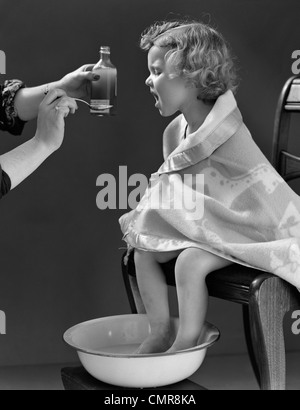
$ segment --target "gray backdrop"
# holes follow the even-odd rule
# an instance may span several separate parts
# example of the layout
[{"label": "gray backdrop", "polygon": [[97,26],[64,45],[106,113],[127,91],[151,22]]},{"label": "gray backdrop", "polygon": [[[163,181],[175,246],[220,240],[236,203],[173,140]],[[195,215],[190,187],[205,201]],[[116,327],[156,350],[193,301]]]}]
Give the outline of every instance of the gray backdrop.
[{"label": "gray backdrop", "polygon": [[[146,56],[138,47],[140,33],[155,20],[187,15],[214,24],[230,42],[238,61],[242,80],[237,99],[245,121],[263,152],[270,158],[274,116],[278,97],[285,80],[291,76],[292,51],[300,48],[299,1],[245,0],[89,0],[82,1],[67,0],[0,0],[0,49],[7,53],[7,74],[0,76],[0,81],[10,78],[21,78],[30,86],[50,82],[86,63],[97,62],[100,45],[111,45],[112,59],[119,71],[119,109],[117,118],[92,118],[85,106],[67,120],[66,137],[62,148],[54,155],[33,175],[0,203],[0,310],[5,311],[7,318],[7,335],[0,336],[0,365],[13,365],[64,362],[77,360],[75,353],[62,342],[62,333],[76,323],[98,317],[129,313],[129,307],[121,277],[120,263],[122,242],[118,219],[125,211],[120,209],[101,211],[96,207],[96,196],[100,189],[96,187],[96,179],[100,174],[111,173],[118,179],[119,165],[128,166],[128,174],[141,173],[148,176],[162,164],[161,135],[170,119],[160,117],[144,84],[148,74]],[[228,302],[211,299],[208,319],[220,328],[223,338],[211,349],[210,354],[229,354],[245,352],[241,307]],[[0,153],[5,152],[33,136],[36,122],[28,124],[22,137],[14,137],[1,132]],[[290,330],[291,320],[289,316],[287,323],[287,349],[299,349],[299,336],[293,336]]]}]

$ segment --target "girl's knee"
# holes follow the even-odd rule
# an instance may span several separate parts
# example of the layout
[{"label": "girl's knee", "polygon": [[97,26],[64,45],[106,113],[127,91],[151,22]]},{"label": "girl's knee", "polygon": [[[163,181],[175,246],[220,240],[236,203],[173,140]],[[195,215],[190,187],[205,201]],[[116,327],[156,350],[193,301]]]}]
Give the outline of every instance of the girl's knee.
[{"label": "girl's knee", "polygon": [[134,259],[136,264],[142,262],[147,262],[166,263],[175,258],[180,254],[180,251],[160,252],[156,252],[146,251],[135,249],[134,255]]},{"label": "girl's knee", "polygon": [[206,259],[206,257],[205,252],[200,249],[194,248],[189,248],[182,251],[177,260],[178,269],[179,268],[183,269],[188,267],[193,269],[195,268],[199,268],[199,266],[204,264]]},{"label": "girl's knee", "polygon": [[192,248],[183,250],[177,259],[175,269],[175,273],[176,281],[177,285],[183,285],[187,282],[190,282],[193,276],[196,276],[198,279],[201,275],[201,250]]},{"label": "girl's knee", "polygon": [[200,280],[205,278],[208,274],[214,270],[218,269],[230,263],[230,262],[215,255],[201,249],[193,248],[188,248],[183,251],[179,256],[176,263],[176,279],[181,281],[190,280],[192,276],[196,277]]},{"label": "girl's knee", "polygon": [[151,254],[152,253],[148,252],[142,250],[136,249],[134,251],[134,260],[136,265],[139,265],[140,263],[144,263],[145,261],[150,260],[151,256]]}]

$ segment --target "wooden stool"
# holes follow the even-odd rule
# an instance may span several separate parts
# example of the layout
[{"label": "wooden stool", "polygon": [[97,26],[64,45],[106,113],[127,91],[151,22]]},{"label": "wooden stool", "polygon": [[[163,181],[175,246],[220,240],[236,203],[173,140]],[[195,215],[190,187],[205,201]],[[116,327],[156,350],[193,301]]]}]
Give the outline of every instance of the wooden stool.
[{"label": "wooden stool", "polygon": [[[70,367],[61,369],[61,376],[62,380],[65,390],[128,390],[128,389],[120,387],[107,384],[100,381],[94,378],[81,366],[77,367]],[[183,381],[169,386],[161,387],[153,389],[142,389],[145,390],[207,390],[207,389],[187,379]],[[135,390],[141,390],[140,388]]]}]

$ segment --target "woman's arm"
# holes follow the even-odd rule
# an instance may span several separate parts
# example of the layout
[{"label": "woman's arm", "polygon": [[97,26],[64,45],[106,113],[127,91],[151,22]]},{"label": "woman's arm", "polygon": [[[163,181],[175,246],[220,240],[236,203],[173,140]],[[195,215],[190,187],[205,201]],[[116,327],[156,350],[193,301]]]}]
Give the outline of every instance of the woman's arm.
[{"label": "woman's arm", "polygon": [[11,182],[11,190],[19,184],[40,166],[42,162],[61,146],[64,136],[64,119],[70,112],[74,113],[77,108],[76,102],[67,96],[63,90],[54,90],[44,98],[44,100],[40,105],[36,133],[33,138],[9,152],[0,156],[0,162],[2,169],[9,175]]},{"label": "woman's arm", "polygon": [[[29,121],[36,118],[38,114],[39,106],[45,96],[46,90],[48,90],[47,84],[40,86],[20,89],[16,95],[14,102],[14,106],[19,118],[23,121]],[[54,82],[49,85],[49,90],[52,89],[58,88],[58,82]]]},{"label": "woman's arm", "polygon": [[0,131],[7,131],[13,135],[19,135],[22,133],[25,123],[25,122],[18,118],[14,105],[14,101],[17,94],[20,90],[26,86],[22,81],[15,79],[11,80],[7,80],[2,84],[0,84]]},{"label": "woman's arm", "polygon": [[53,153],[46,145],[42,143],[35,137],[30,140],[19,146],[13,150],[0,156],[0,163],[3,170],[7,173],[10,178],[11,184],[11,189],[15,188],[18,185],[39,167],[41,163]]},{"label": "woman's arm", "polygon": [[86,65],[81,67],[77,70],[64,76],[61,80],[35,87],[27,88],[21,88],[16,95],[14,105],[20,119],[24,121],[28,121],[37,117],[39,106],[46,93],[55,89],[61,89],[65,91],[69,97],[78,98],[86,98],[90,96],[90,82],[99,79],[97,75],[95,76],[92,72],[87,70],[94,65]]}]

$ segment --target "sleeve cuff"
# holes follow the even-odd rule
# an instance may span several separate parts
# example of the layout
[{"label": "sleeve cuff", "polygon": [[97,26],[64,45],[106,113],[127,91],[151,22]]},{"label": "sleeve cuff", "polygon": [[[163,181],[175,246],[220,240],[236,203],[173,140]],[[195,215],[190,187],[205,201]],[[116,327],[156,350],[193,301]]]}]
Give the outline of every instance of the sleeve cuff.
[{"label": "sleeve cuff", "polygon": [[1,169],[1,166],[0,168],[0,199],[4,196],[10,191],[11,187],[11,182],[10,178],[6,172]]},{"label": "sleeve cuff", "polygon": [[18,116],[18,114],[14,106],[14,102],[17,92],[21,89],[26,87],[25,83],[19,80],[6,80],[2,89],[2,106],[0,108],[3,112],[2,129],[9,132],[14,135],[19,135],[22,133],[24,126],[26,122],[22,121]]}]

